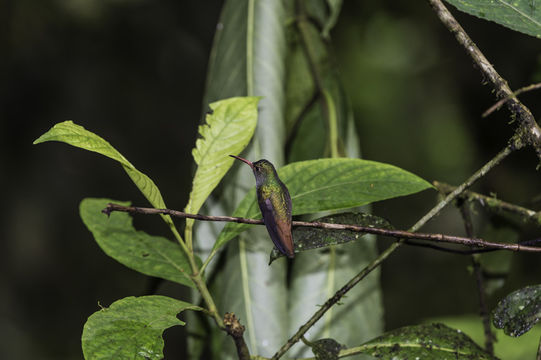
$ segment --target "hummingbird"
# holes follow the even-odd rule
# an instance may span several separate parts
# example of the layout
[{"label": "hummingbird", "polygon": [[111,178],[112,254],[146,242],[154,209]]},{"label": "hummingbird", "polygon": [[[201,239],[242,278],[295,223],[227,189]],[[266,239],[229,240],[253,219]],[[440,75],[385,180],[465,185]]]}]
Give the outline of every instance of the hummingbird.
[{"label": "hummingbird", "polygon": [[292,204],[290,195],[288,189],[279,178],[275,169],[272,163],[265,159],[260,160],[255,162],[251,162],[239,156],[229,155],[249,165],[252,169],[256,179],[256,190],[259,207],[263,217],[264,222],[271,239],[278,250],[289,258],[294,258],[294,249],[291,230],[292,216]]}]

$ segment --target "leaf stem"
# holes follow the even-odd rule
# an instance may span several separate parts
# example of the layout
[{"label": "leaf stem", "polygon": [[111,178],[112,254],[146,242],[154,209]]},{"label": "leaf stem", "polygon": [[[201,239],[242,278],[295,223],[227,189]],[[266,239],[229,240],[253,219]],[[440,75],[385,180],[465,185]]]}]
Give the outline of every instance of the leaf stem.
[{"label": "leaf stem", "polygon": [[[355,225],[297,221],[292,222],[292,226],[319,228],[334,230],[347,230],[397,238],[402,239],[417,239],[427,241],[450,243],[468,246],[474,246],[481,247],[486,249],[490,248],[516,251],[537,252],[541,252],[541,248],[539,247],[517,244],[512,244],[493,242],[477,238],[464,237],[441,234],[421,233],[414,232],[427,222],[431,218],[435,216],[442,208],[448,204],[447,198],[451,197],[449,201],[454,199],[473,183],[468,182],[456,188],[440,203],[408,231],[368,227]],[[197,214],[190,214],[175,210],[135,207],[130,206],[128,207],[116,204],[108,204],[104,212],[120,211],[135,214],[143,214],[147,215],[160,214],[168,214],[175,217],[186,218],[190,218],[203,221],[213,221],[232,222],[256,225],[264,225],[263,220],[238,217],[224,216],[213,216]],[[511,148],[506,148],[494,160],[500,161],[509,154]],[[202,273],[209,259],[207,259],[200,270]],[[485,167],[478,171],[484,171]]]},{"label": "leaf stem", "polygon": [[[494,355],[494,344],[493,346],[494,337],[491,329],[490,316],[486,301],[485,281],[481,264],[479,260],[479,254],[472,254],[471,258],[473,267],[473,270],[476,282],[479,301],[479,313],[481,317],[483,325],[485,338],[485,349],[490,355]],[[462,197],[459,206],[465,228],[466,233],[468,237],[473,237],[474,232],[471,214],[468,204],[464,203]]]},{"label": "leaf stem", "polygon": [[537,353],[536,360],[541,360],[541,338],[540,336],[539,346],[538,344],[538,349]]}]

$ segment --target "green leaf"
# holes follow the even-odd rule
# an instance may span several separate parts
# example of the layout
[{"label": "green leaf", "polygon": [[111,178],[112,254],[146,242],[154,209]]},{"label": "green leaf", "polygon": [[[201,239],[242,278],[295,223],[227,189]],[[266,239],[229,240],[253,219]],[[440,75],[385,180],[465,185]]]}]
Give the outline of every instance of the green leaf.
[{"label": "green leaf", "polygon": [[199,126],[199,134],[203,137],[196,141],[196,146],[192,151],[195,162],[198,166],[193,181],[192,189],[186,211],[190,213],[197,213],[207,198],[233,164],[234,159],[228,156],[229,154],[238,155],[248,144],[254,132],[257,122],[257,104],[261,98],[255,97],[237,97],[215,102],[209,105],[213,113],[207,115],[205,124]]},{"label": "green leaf", "polygon": [[[492,332],[495,337],[494,342],[494,353],[499,359],[512,360],[535,359],[541,333],[541,327],[534,327],[532,330],[518,338],[509,337],[502,332],[504,331],[499,331],[492,326]],[[442,317],[427,319],[426,323],[440,322],[450,327],[460,329],[479,345],[485,343],[485,333],[483,325],[478,314],[465,315]]]},{"label": "green leaf", "polygon": [[112,212],[109,217],[101,212],[109,202],[113,202],[124,205],[129,206],[129,202],[119,202],[109,199],[85,198],[80,205],[80,216],[100,247],[106,254],[129,268],[150,276],[158,277],[188,286],[194,287],[189,275],[191,270],[188,260],[178,244],[162,237],[148,235],[144,232],[135,230],[132,223],[132,218],[129,214],[121,212]]},{"label": "green leaf", "polygon": [[442,324],[429,324],[404,327],[388,332],[381,336],[362,345],[362,352],[384,360],[417,359],[436,359],[463,360],[470,359],[474,360],[483,359],[494,359],[494,357],[488,354],[460,330],[453,329]]},{"label": "green leaf", "polygon": [[[368,204],[374,202],[415,193],[432,187],[429,183],[413,174],[391,165],[361,159],[343,158],[323,159],[305,161],[289,164],[278,170],[278,174],[289,190],[292,200],[292,209],[293,215],[297,215],[329,210],[344,209]],[[255,189],[252,189],[241,202],[233,215],[248,218],[260,218],[261,214],[256,201]],[[220,235],[216,243],[215,248],[222,246],[248,227],[250,225],[228,223]]]},{"label": "green leaf", "polygon": [[[129,161],[104,139],[97,135],[70,121],[65,121],[55,125],[48,131],[33,142],[33,144],[37,144],[49,141],[57,141],[62,142],[90,151],[95,152],[110,158],[119,162],[140,191],[155,208],[166,208],[163,198],[158,188],[152,180],[146,175],[135,168]],[[176,234],[175,227],[169,215],[161,215],[164,220],[170,227]]]},{"label": "green leaf", "polygon": [[320,339],[315,341],[311,344],[312,352],[314,353],[316,360],[338,360],[338,355],[340,351],[344,346],[340,344],[335,340],[330,338],[325,339]]},{"label": "green leaf", "polygon": [[163,343],[162,333],[169,327],[186,324],[177,318],[177,314],[187,309],[202,311],[203,309],[188,303],[167,297],[154,295],[155,296],[129,297],[116,301],[108,308],[103,308],[90,316],[84,326],[82,337],[82,346],[85,359],[89,360],[108,359],[112,360],[133,359],[163,359]]},{"label": "green leaf", "polygon": [[509,28],[541,39],[541,4],[535,1],[529,0],[458,0],[445,0],[460,10],[483,19],[492,21]]},{"label": "green leaf", "polygon": [[513,292],[500,301],[493,313],[495,327],[503,329],[506,334],[510,336],[517,337],[527,332],[538,322],[541,317],[541,285],[535,285],[526,287]]},{"label": "green leaf", "polygon": [[[300,226],[294,228],[292,232],[294,243],[294,252],[297,253],[303,251],[336,245],[358,240],[364,233],[348,230],[339,230],[318,228],[304,227]],[[319,218],[311,221],[318,222],[336,224],[345,224],[388,229],[393,229],[393,226],[385,219],[366,213],[341,213]],[[275,247],[271,250],[270,263],[280,257],[285,256]]]}]

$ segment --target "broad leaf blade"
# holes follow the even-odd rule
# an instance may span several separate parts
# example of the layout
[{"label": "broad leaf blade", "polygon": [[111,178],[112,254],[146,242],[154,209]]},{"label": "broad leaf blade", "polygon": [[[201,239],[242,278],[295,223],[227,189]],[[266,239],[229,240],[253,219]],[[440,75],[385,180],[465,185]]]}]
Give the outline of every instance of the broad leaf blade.
[{"label": "broad leaf blade", "polygon": [[445,0],[460,10],[483,19],[492,21],[509,28],[541,39],[541,4],[535,1],[527,0],[468,0]]},{"label": "broad leaf blade", "polygon": [[[57,141],[66,143],[70,145],[101,154],[119,162],[140,191],[155,208],[166,208],[163,198],[158,188],[152,180],[146,175],[135,168],[129,161],[104,139],[97,135],[70,121],[66,121],[55,125],[48,131],[32,143],[37,144],[49,141]],[[161,215],[162,217],[174,232],[176,232],[175,227],[169,215]]]},{"label": "broad leaf blade", "polygon": [[461,360],[496,359],[488,354],[466,335],[459,330],[453,329],[441,324],[430,324],[428,325],[418,325],[405,327],[391,331],[379,337],[364,344],[364,348],[362,352],[384,360],[419,359],[446,359]]},{"label": "broad leaf blade", "polygon": [[186,208],[186,212],[197,213],[207,198],[233,164],[234,159],[227,155],[237,155],[247,146],[254,132],[257,122],[257,105],[259,101],[259,97],[238,97],[219,101],[210,104],[212,113],[207,115],[205,124],[199,126],[199,134],[202,138],[198,139],[192,153],[195,161],[198,166],[193,180],[193,184],[189,202]]},{"label": "broad leaf blade", "polygon": [[167,297],[154,295],[155,296],[129,297],[116,301],[108,308],[103,308],[90,316],[84,326],[82,337],[82,346],[85,359],[90,360],[105,359],[109,360],[134,359],[163,359],[163,343],[162,333],[169,327],[186,324],[177,318],[177,314],[185,310],[203,310],[198,307],[188,303]]},{"label": "broad leaf blade", "polygon": [[178,244],[161,237],[148,235],[144,232],[135,230],[132,223],[132,218],[129,214],[121,212],[112,212],[109,217],[101,212],[109,202],[113,202],[129,206],[129,203],[118,202],[110,199],[103,199],[87,198],[80,203],[80,214],[83,221],[94,237],[101,249],[108,255],[129,268],[150,276],[158,277],[188,286],[194,287],[189,275],[191,270],[188,260]]},{"label": "broad leaf blade", "polygon": [[541,317],[541,285],[536,285],[523,288],[513,292],[499,302],[493,313],[494,319],[494,325],[498,328],[503,329],[506,334],[510,336],[516,337],[520,336],[528,331],[538,322]]},{"label": "broad leaf blade", "polygon": [[[294,243],[294,252],[297,253],[304,251],[336,245],[358,240],[366,233],[357,232],[350,230],[339,230],[318,228],[304,227],[300,226],[294,228],[292,232]],[[344,224],[387,229],[393,229],[392,225],[386,220],[380,217],[366,213],[341,213],[327,216],[313,220],[315,222],[337,224]],[[284,256],[275,246],[270,254],[270,262]]]},{"label": "broad leaf blade", "polygon": [[[298,162],[286,165],[278,171],[279,176],[289,189],[293,203],[292,212],[296,215],[349,208],[368,204],[373,202],[412,194],[432,187],[429,183],[413,174],[391,165],[361,159],[343,158],[336,159],[322,159]],[[246,196],[235,211],[234,216],[250,218],[261,218],[260,212],[256,202],[255,191],[253,188]],[[248,227],[248,225],[228,223],[222,232],[216,243],[215,248],[222,246]]]}]

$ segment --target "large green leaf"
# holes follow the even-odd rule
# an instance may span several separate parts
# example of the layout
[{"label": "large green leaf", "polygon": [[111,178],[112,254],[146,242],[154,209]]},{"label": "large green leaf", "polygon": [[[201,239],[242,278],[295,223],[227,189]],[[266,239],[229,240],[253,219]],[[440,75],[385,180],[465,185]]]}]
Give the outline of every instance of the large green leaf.
[{"label": "large green leaf", "polygon": [[[512,360],[535,359],[539,342],[541,335],[541,327],[534,327],[532,330],[518,338],[509,337],[492,326],[492,330],[494,337],[494,352],[496,357],[507,360]],[[452,328],[460,329],[479,345],[485,343],[485,332],[483,324],[480,318],[479,314],[456,315],[445,317],[431,318],[426,320],[426,323],[442,323]]]},{"label": "large green leaf", "polygon": [[102,250],[108,255],[129,268],[150,276],[158,277],[192,287],[194,286],[189,276],[191,270],[188,260],[178,244],[161,237],[148,235],[144,232],[135,230],[132,223],[132,218],[129,214],[121,212],[112,212],[109,217],[101,212],[109,202],[113,202],[129,206],[129,203],[116,201],[108,199],[85,198],[80,205],[80,216]]},{"label": "large green leaf", "polygon": [[483,19],[493,21],[499,24],[520,32],[541,38],[541,5],[537,1],[529,0],[445,0],[456,7],[460,10]]},{"label": "large green leaf", "polygon": [[450,328],[442,324],[430,324],[428,325],[418,325],[405,327],[391,331],[379,337],[364,344],[362,352],[384,360],[429,359],[467,360],[496,359],[488,354],[482,349],[465,334],[462,331]]},{"label": "large green leaf", "polygon": [[204,202],[226,173],[233,163],[234,159],[228,156],[229,154],[238,155],[248,144],[254,132],[257,122],[257,105],[259,101],[258,97],[239,97],[218,101],[209,105],[213,113],[207,115],[205,124],[199,126],[199,133],[202,138],[198,139],[192,153],[195,161],[198,166],[193,181],[193,185],[186,211],[192,213],[198,212]]},{"label": "large green leaf", "polygon": [[513,292],[500,301],[493,313],[494,319],[494,325],[498,328],[503,329],[506,334],[510,336],[516,337],[520,336],[528,331],[538,322],[541,317],[541,285],[535,285],[526,287]]},{"label": "large green leaf", "polygon": [[197,306],[181,301],[167,297],[154,295],[155,296],[129,297],[116,301],[107,308],[103,308],[90,316],[84,326],[82,337],[82,346],[85,359],[89,360],[108,359],[112,360],[133,359],[163,359],[163,343],[162,333],[169,327],[186,324],[177,318],[177,314],[185,310],[203,310]]},{"label": "large green leaf", "polygon": [[[158,188],[152,180],[146,175],[138,170],[119,152],[105,140],[99,136],[70,121],[64,121],[53,126],[50,130],[35,140],[33,144],[37,144],[49,141],[57,141],[62,142],[90,151],[98,153],[117,161],[121,164],[125,171],[149,202],[156,208],[166,208],[163,198]],[[169,215],[162,215],[162,217],[177,236],[176,229]]]},{"label": "large green leaf", "polygon": [[[289,164],[278,170],[279,176],[289,189],[293,205],[292,209],[293,215],[312,213],[320,211],[344,209],[368,204],[373,202],[411,194],[418,192],[431,187],[429,183],[413,174],[391,165],[360,159],[339,158],[335,159],[322,159],[305,161]],[[234,216],[250,218],[260,218],[261,214],[256,201],[255,189],[251,189],[235,211]],[[220,235],[216,243],[215,248],[222,246],[249,226],[244,224],[228,223]]]}]

